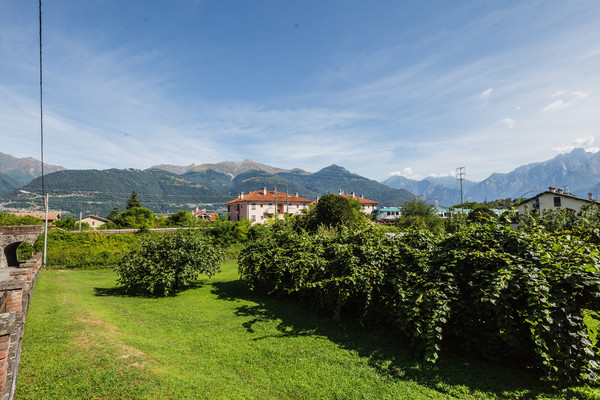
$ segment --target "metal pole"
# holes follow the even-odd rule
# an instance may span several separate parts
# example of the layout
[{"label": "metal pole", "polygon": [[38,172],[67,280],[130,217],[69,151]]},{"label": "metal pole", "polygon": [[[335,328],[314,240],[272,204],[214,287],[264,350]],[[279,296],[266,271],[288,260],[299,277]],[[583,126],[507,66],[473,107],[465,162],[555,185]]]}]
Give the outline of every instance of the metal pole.
[{"label": "metal pole", "polygon": [[44,269],[46,267],[47,251],[47,241],[48,221],[48,210],[49,194],[47,193],[45,197],[45,221],[44,238],[44,242],[43,261],[43,265]]}]

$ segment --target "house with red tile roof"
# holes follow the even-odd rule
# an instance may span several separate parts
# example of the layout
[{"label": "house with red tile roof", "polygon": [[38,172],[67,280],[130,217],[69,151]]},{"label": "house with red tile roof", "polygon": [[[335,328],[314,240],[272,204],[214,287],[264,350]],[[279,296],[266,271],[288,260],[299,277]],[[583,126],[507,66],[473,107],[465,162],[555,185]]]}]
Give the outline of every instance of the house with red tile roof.
[{"label": "house with red tile roof", "polygon": [[277,190],[269,191],[265,188],[261,190],[253,191],[246,194],[242,192],[237,198],[226,203],[231,221],[239,221],[245,218],[255,223],[264,223],[271,217],[276,216],[281,219],[285,215],[293,215],[301,213],[303,209],[308,209],[311,201],[298,196],[298,192],[292,195]]},{"label": "house with red tile roof", "polygon": [[207,222],[215,222],[218,218],[218,213],[214,212],[207,212],[206,210],[202,210],[197,207],[196,206],[195,210],[192,210],[192,215],[197,219],[201,219]]}]

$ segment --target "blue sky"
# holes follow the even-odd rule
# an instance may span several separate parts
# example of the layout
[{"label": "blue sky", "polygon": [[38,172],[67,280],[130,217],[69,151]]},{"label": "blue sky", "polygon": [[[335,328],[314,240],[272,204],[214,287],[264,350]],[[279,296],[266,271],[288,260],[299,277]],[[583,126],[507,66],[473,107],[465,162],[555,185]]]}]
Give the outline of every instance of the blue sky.
[{"label": "blue sky", "polygon": [[[158,164],[186,165],[248,159],[283,168],[301,168],[313,172],[334,163],[367,177],[382,181],[394,173],[414,178],[455,173],[457,167],[465,166],[468,180],[482,180],[494,172],[507,172],[522,164],[545,160],[578,146],[598,152],[600,119],[600,2],[583,0],[563,1],[309,1],[188,0],[170,1],[56,0],[43,2],[44,111],[45,161],[72,169],[145,168]],[[39,157],[39,88],[38,1],[7,0],[0,2],[0,151],[19,157]]]}]

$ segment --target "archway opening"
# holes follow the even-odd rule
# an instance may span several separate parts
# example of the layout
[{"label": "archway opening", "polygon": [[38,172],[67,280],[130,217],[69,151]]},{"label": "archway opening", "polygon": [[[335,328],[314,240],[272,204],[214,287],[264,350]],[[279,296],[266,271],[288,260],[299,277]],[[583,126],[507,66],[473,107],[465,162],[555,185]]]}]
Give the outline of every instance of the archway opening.
[{"label": "archway opening", "polygon": [[6,246],[4,249],[4,254],[7,262],[7,266],[10,267],[18,267],[19,265],[18,252],[17,250],[19,246],[19,245],[24,242],[16,242]]}]

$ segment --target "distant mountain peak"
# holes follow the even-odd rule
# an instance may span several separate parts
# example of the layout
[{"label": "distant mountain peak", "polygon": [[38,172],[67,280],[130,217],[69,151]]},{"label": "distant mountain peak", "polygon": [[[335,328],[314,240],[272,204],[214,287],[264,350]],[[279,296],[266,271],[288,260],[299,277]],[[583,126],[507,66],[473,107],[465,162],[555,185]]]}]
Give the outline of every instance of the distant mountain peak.
[{"label": "distant mountain peak", "polygon": [[336,170],[341,172],[350,173],[352,173],[345,168],[334,163],[324,168],[323,168],[318,172],[327,171],[332,171]]},{"label": "distant mountain peak", "polygon": [[216,163],[206,163],[199,165],[192,164],[188,166],[179,166],[163,164],[151,167],[150,169],[160,169],[175,173],[180,175],[189,172],[202,172],[207,170],[211,170],[225,174],[231,177],[232,179],[239,175],[252,170],[262,171],[273,174],[281,172],[302,171],[297,169],[291,170],[274,167],[248,159],[245,159],[241,161],[227,161]]},{"label": "distant mountain peak", "polygon": [[[41,175],[41,162],[32,157],[18,158],[11,155],[0,152],[0,172],[11,178],[20,185],[25,185]],[[63,167],[44,163],[44,170],[45,174],[48,174],[66,169]]]}]

